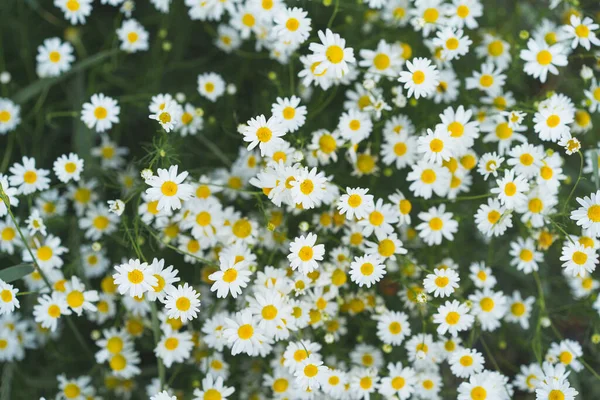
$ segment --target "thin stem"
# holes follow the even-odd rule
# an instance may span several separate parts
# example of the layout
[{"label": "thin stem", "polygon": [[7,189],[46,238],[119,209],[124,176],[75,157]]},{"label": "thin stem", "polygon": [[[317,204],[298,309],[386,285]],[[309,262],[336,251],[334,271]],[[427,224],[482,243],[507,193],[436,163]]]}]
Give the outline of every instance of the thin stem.
[{"label": "thin stem", "polygon": [[580,158],[580,165],[578,177],[567,199],[564,204],[562,212],[565,213],[572,196],[573,196],[574,192],[578,185],[582,176],[582,172],[583,168],[584,158],[581,152],[582,151],[578,151],[578,154]]},{"label": "thin stem", "polygon": [[327,27],[327,28],[331,28],[339,9],[339,0],[336,0],[335,3],[333,12],[328,22]]}]

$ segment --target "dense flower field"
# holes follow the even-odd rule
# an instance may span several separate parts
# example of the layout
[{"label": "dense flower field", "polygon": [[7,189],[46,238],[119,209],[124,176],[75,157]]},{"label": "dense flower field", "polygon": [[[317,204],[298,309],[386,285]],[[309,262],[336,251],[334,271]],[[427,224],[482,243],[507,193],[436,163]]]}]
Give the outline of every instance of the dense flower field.
[{"label": "dense flower field", "polygon": [[596,271],[600,246],[600,25],[600,3],[590,0],[58,0],[4,0],[0,2],[0,400],[74,399],[229,400],[237,399],[550,400],[597,399],[600,394],[600,281]]}]

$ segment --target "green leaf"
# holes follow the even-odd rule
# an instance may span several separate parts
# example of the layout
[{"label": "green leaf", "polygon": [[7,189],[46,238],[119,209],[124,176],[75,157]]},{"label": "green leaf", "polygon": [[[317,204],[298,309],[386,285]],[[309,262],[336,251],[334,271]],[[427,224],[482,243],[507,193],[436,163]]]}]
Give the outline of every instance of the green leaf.
[{"label": "green leaf", "polygon": [[59,76],[54,78],[42,78],[32,83],[28,86],[22,89],[13,96],[13,101],[19,104],[24,103],[32,98],[41,92],[46,88],[50,87],[63,80],[67,77],[77,72],[82,71],[94,65],[99,63],[120,50],[116,49],[109,49],[111,50],[106,50],[89,57],[73,66],[70,70]]},{"label": "green leaf", "polygon": [[33,272],[34,268],[32,264],[20,264],[1,270],[0,271],[0,279],[8,283],[22,278],[27,275]]}]

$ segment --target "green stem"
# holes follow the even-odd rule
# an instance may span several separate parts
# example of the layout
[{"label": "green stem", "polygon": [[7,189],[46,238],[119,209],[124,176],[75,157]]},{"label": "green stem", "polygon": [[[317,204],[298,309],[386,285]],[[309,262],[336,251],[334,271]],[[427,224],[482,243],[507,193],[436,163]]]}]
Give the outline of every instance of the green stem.
[{"label": "green stem", "polygon": [[572,196],[573,196],[574,192],[578,185],[582,176],[582,172],[583,168],[584,158],[581,152],[582,151],[578,151],[578,154],[580,158],[580,165],[578,177],[567,199],[564,204],[562,212],[565,213]]}]

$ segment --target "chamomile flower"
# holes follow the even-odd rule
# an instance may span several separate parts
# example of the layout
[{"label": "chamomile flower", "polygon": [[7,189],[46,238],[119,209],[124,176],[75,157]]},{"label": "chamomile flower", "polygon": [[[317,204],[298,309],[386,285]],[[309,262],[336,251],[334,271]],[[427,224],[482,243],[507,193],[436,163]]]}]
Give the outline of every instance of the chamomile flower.
[{"label": "chamomile flower", "polygon": [[115,266],[116,273],[112,276],[114,279],[114,284],[118,286],[119,293],[123,295],[127,293],[132,297],[139,297],[148,291],[153,290],[152,288],[158,284],[158,280],[153,274],[147,263],[143,263],[138,260],[130,259],[128,262]]},{"label": "chamomile flower", "polygon": [[145,181],[151,187],[145,192],[148,197],[148,201],[152,201],[159,200],[155,208],[159,211],[164,210],[168,212],[180,209],[183,201],[190,199],[193,194],[193,188],[191,184],[183,183],[188,176],[188,172],[184,171],[178,175],[178,165],[171,165],[168,170],[159,168],[156,175],[153,175]]},{"label": "chamomile flower", "polygon": [[380,78],[384,76],[390,78],[395,77],[401,64],[400,51],[395,45],[388,44],[385,40],[380,40],[375,50],[363,49],[360,50],[360,55],[363,60],[359,61],[359,66],[369,68],[369,72],[365,76],[371,76],[375,81],[379,81]]},{"label": "chamomile flower", "polygon": [[475,216],[475,221],[480,232],[488,236],[502,236],[508,228],[512,227],[512,216],[511,212],[507,210],[507,208],[501,205],[499,199],[488,199],[487,204],[480,205]]},{"label": "chamomile flower", "polygon": [[354,57],[354,52],[352,48],[346,47],[346,41],[338,33],[333,33],[329,28],[324,31],[319,30],[318,35],[321,43],[310,43],[309,50],[313,52],[309,57],[310,62],[314,64],[317,63],[315,70],[315,74],[325,74],[334,78],[341,78],[349,72],[349,64],[354,64],[356,61]]},{"label": "chamomile flower", "polygon": [[92,95],[91,99],[89,103],[84,103],[81,115],[81,120],[85,123],[88,128],[97,130],[95,132],[103,132],[111,128],[115,124],[119,123],[120,108],[116,100],[101,93]]},{"label": "chamomile flower", "polygon": [[[68,252],[67,248],[61,245],[61,239],[58,237],[50,234],[38,242],[38,238],[34,239],[34,245],[32,249],[32,252],[35,258],[36,263],[42,268],[59,268],[65,263],[61,257],[64,254]],[[32,262],[31,256],[28,250],[24,250],[22,254],[23,261]]]},{"label": "chamomile flower", "polygon": [[226,341],[231,350],[232,355],[236,355],[241,353],[245,353],[252,356],[257,355],[266,347],[270,345],[270,340],[266,332],[259,328],[257,320],[253,316],[250,310],[246,309],[240,312],[237,312],[233,318],[226,318],[223,334]]},{"label": "chamomile flower", "polygon": [[438,324],[437,330],[438,334],[443,335],[449,332],[452,336],[456,337],[459,332],[467,330],[472,327],[475,318],[469,314],[469,309],[466,305],[454,300],[452,302],[447,301],[437,309],[437,313],[433,315],[433,322]]},{"label": "chamomile flower", "polygon": [[197,86],[199,94],[212,102],[216,102],[216,100],[224,94],[225,90],[225,82],[221,76],[213,72],[208,73],[200,74],[197,79]]},{"label": "chamomile flower", "polygon": [[524,239],[520,237],[516,241],[510,242],[511,249],[509,253],[513,258],[510,263],[511,266],[515,266],[518,270],[528,274],[539,269],[538,263],[543,262],[543,254],[536,250],[534,242],[532,238],[528,238]]},{"label": "chamomile flower", "polygon": [[409,188],[417,197],[421,197],[428,199],[432,197],[433,193],[439,196],[443,196],[447,194],[451,179],[451,174],[449,170],[443,166],[427,162],[424,160],[420,160],[417,164],[413,165],[412,170],[407,176],[407,180],[412,182]]},{"label": "chamomile flower", "polygon": [[375,255],[366,255],[361,257],[355,257],[354,261],[350,265],[350,276],[351,280],[360,286],[367,285],[365,286],[370,287],[381,279],[386,274],[386,268],[379,257]]},{"label": "chamomile flower", "polygon": [[[36,233],[40,233],[42,236],[46,236],[47,232],[46,231],[46,226],[40,214],[39,210],[34,209],[28,218],[25,222],[29,231],[32,236],[36,234]],[[11,229],[13,228],[8,228]]]},{"label": "chamomile flower", "polygon": [[272,105],[271,113],[279,123],[285,132],[295,132],[304,125],[306,118],[306,106],[300,106],[300,97],[293,96],[290,98],[282,98],[278,97],[275,104]]},{"label": "chamomile flower", "polygon": [[173,100],[167,100],[162,107],[148,117],[151,119],[156,120],[167,133],[178,128],[181,123],[183,112],[183,108],[177,101]]},{"label": "chamomile flower", "polygon": [[70,154],[61,156],[54,162],[53,169],[56,175],[60,181],[66,183],[72,180],[79,181],[81,173],[83,172],[84,161],[75,154],[71,152]]},{"label": "chamomile flower", "polygon": [[69,20],[72,25],[80,24],[85,24],[87,17],[91,14],[92,8],[92,0],[54,0],[54,5],[60,9],[64,12],[65,19]]},{"label": "chamomile flower", "polygon": [[505,174],[503,178],[496,180],[498,187],[490,189],[492,194],[497,194],[500,201],[507,209],[511,210],[520,207],[527,202],[527,197],[525,194],[529,189],[529,185],[526,179],[520,175],[515,176],[515,172],[512,168],[511,170],[505,170]]},{"label": "chamomile flower", "polygon": [[464,348],[456,351],[450,356],[449,362],[452,373],[459,378],[466,378],[474,374],[477,374],[483,371],[484,367],[484,359],[481,353],[473,349]]},{"label": "chamomile flower", "polygon": [[292,44],[300,44],[306,41],[309,37],[312,29],[311,25],[311,21],[306,11],[297,7],[292,8],[282,8],[275,12],[273,19],[274,20],[273,35],[277,37],[282,41],[291,43]]},{"label": "chamomile flower", "polygon": [[450,268],[439,269],[435,268],[433,274],[428,274],[423,282],[423,286],[427,292],[434,295],[434,297],[449,297],[459,286],[460,279],[457,272]]},{"label": "chamomile flower", "polygon": [[438,164],[442,164],[442,161],[448,161],[452,155],[454,147],[450,135],[448,131],[440,128],[435,130],[435,132],[430,129],[427,129],[427,135],[419,137],[417,151],[422,154],[422,159],[428,162]]},{"label": "chamomile flower", "polygon": [[10,186],[17,188],[20,194],[28,195],[37,191],[42,191],[49,188],[50,179],[48,178],[49,172],[48,170],[36,168],[36,159],[24,156],[22,159],[22,164],[17,162],[8,170],[13,174],[9,177]]},{"label": "chamomile flower", "polygon": [[309,170],[306,168],[299,171],[294,180],[290,182],[291,188],[290,190],[293,202],[296,204],[301,204],[304,209],[309,209],[320,206],[326,194],[326,189],[327,179],[323,172],[317,172],[316,167]]},{"label": "chamomile flower", "polygon": [[469,50],[469,47],[472,43],[468,36],[463,36],[464,32],[460,29],[456,30],[452,28],[446,28],[437,32],[436,33],[437,37],[433,39],[432,43],[436,46],[442,48],[441,55],[442,60],[447,61],[451,61],[459,58],[467,54]]},{"label": "chamomile flower", "polygon": [[214,282],[211,287],[211,291],[216,291],[217,298],[225,298],[229,293],[234,298],[235,298],[242,293],[242,289],[246,287],[250,279],[252,272],[248,269],[249,265],[247,260],[238,260],[238,256],[234,254],[229,255],[229,256],[222,254],[219,259],[220,269],[209,276],[209,279]]},{"label": "chamomile flower", "polygon": [[38,303],[33,308],[33,314],[35,321],[43,327],[54,331],[57,329],[58,321],[62,315],[71,315],[65,296],[61,293],[54,291],[50,295],[44,294],[38,297]]},{"label": "chamomile flower", "polygon": [[507,302],[505,297],[502,292],[494,292],[488,289],[484,289],[483,291],[478,290],[473,294],[469,296],[469,299],[473,304],[471,311],[480,323],[483,330],[486,331],[495,331],[501,324],[499,319],[503,318],[507,311]]},{"label": "chamomile flower", "polygon": [[408,90],[407,96],[410,98],[414,96],[417,100],[421,97],[428,97],[433,93],[439,82],[439,72],[429,59],[425,58],[416,58],[406,62],[406,67],[408,71],[404,71],[400,72],[399,82],[404,83],[404,89]]},{"label": "chamomile flower", "polygon": [[583,277],[592,272],[596,269],[596,264],[598,264],[598,255],[593,248],[585,246],[578,242],[574,243],[569,242],[563,246],[560,261],[563,261],[562,267],[565,268],[565,273],[572,276],[579,276]]},{"label": "chamomile flower", "polygon": [[150,273],[156,278],[157,282],[146,294],[149,301],[153,301],[157,299],[162,301],[166,295],[167,289],[171,288],[175,282],[179,282],[181,278],[177,277],[178,271],[171,265],[165,268],[164,266],[165,262],[164,259],[160,259],[154,258],[148,268]]},{"label": "chamomile flower", "polygon": [[411,336],[411,329],[408,321],[408,317],[404,312],[388,311],[377,317],[377,335],[382,342],[395,346],[399,346],[405,338]]},{"label": "chamomile flower", "polygon": [[423,222],[416,227],[419,232],[419,235],[429,246],[441,244],[443,238],[452,241],[458,229],[458,222],[452,219],[453,215],[452,213],[446,212],[446,207],[444,203],[438,207],[430,207],[427,212],[422,212],[417,215]]},{"label": "chamomile flower", "polygon": [[288,259],[292,268],[297,269],[304,274],[308,274],[318,268],[318,265],[317,261],[322,261],[325,253],[325,248],[323,244],[316,245],[317,235],[310,233],[306,236],[301,236],[295,239],[290,245],[290,254],[288,255]]},{"label": "chamomile flower", "polygon": [[356,144],[368,138],[372,132],[373,124],[368,114],[352,109],[341,115],[338,125],[338,130],[342,138],[349,141],[354,144]]},{"label": "chamomile flower", "polygon": [[15,308],[20,308],[20,302],[17,297],[19,289],[8,283],[0,279],[0,316],[6,314],[10,314],[14,312]]},{"label": "chamomile flower", "polygon": [[576,199],[580,206],[578,209],[571,212],[570,218],[575,221],[577,225],[582,227],[587,232],[591,235],[596,237],[600,237],[600,191],[598,191],[582,198],[577,197]]},{"label": "chamomile flower", "polygon": [[595,46],[600,46],[600,39],[598,39],[594,31],[600,28],[600,25],[594,23],[593,19],[586,17],[582,19],[581,17],[572,14],[570,17],[569,24],[562,27],[566,35],[565,40],[572,40],[571,47],[575,48],[579,45],[589,51],[592,43]]},{"label": "chamomile flower", "polygon": [[99,299],[97,290],[86,290],[85,285],[76,276],[72,276],[70,281],[65,282],[65,295],[66,301],[70,309],[73,311],[79,316],[85,311],[94,312],[97,308],[93,303],[97,303]]},{"label": "chamomile flower", "polygon": [[535,301],[534,297],[530,296],[525,299],[523,299],[521,295],[518,291],[514,291],[512,296],[509,300],[509,311],[505,314],[505,321],[519,323],[523,329],[529,329],[529,320]]},{"label": "chamomile flower", "polygon": [[50,77],[55,77],[69,70],[75,58],[73,54],[74,50],[71,44],[67,42],[63,42],[57,37],[44,40],[43,44],[38,47],[38,53],[36,58],[37,62],[36,71],[39,77],[43,78]]},{"label": "chamomile flower", "polygon": [[379,384],[379,393],[386,397],[391,397],[395,395],[401,400],[407,400],[414,393],[415,387],[416,377],[414,369],[408,366],[404,366],[400,361],[394,364],[392,363],[387,364],[388,376],[382,378]]},{"label": "chamomile flower", "polygon": [[149,47],[149,35],[146,29],[135,19],[124,20],[121,26],[116,32],[121,42],[120,49],[130,53],[134,53],[140,51],[146,51]]},{"label": "chamomile flower", "polygon": [[3,135],[14,130],[21,122],[20,115],[20,106],[16,104],[9,99],[5,98],[0,98],[0,135]]},{"label": "chamomile flower", "polygon": [[357,188],[353,189],[348,187],[345,194],[341,196],[337,204],[337,208],[341,215],[345,215],[348,220],[367,218],[374,209],[374,203],[372,195],[367,194],[368,189]]},{"label": "chamomile flower", "polygon": [[79,219],[78,224],[81,229],[85,231],[85,237],[92,240],[98,240],[103,236],[109,235],[117,230],[118,226],[119,218],[115,213],[111,213],[108,208],[102,204],[92,205],[85,211],[85,216]]},{"label": "chamomile flower", "polygon": [[557,67],[567,66],[568,62],[563,46],[558,43],[553,45],[549,45],[545,42],[537,41],[533,39],[529,39],[527,43],[527,49],[520,50],[520,58],[525,61],[524,70],[525,73],[539,80],[543,83],[546,81],[548,72],[555,75],[559,73]]},{"label": "chamomile flower", "polygon": [[486,181],[490,174],[497,178],[497,171],[500,166],[505,159],[495,153],[485,153],[480,159],[478,163],[478,172],[483,176]]},{"label": "chamomile flower", "polygon": [[165,289],[166,293],[166,296],[163,300],[167,314],[171,318],[178,318],[183,322],[190,321],[197,317],[200,305],[200,293],[199,293],[186,283],[183,285],[180,284],[177,288],[174,286],[169,286]]},{"label": "chamomile flower", "polygon": [[271,149],[282,141],[281,137],[285,135],[285,131],[279,120],[274,117],[271,117],[267,120],[263,114],[257,117],[250,119],[244,127],[241,130],[244,142],[249,142],[248,149],[249,151],[258,146],[261,152],[261,156],[263,156]]},{"label": "chamomile flower", "polygon": [[162,336],[159,342],[158,342],[154,351],[157,357],[161,359],[165,366],[168,368],[174,363],[181,363],[185,361],[189,358],[192,349],[194,345],[192,341],[192,335],[188,332],[176,332],[169,330]]},{"label": "chamomile flower", "polygon": [[507,76],[501,73],[502,72],[500,68],[496,68],[493,64],[486,63],[481,66],[481,72],[477,71],[473,71],[473,76],[466,79],[466,90],[478,89],[492,96],[497,95],[501,90],[505,83]]},{"label": "chamomile flower", "polygon": [[235,391],[234,387],[225,386],[224,381],[222,377],[215,377],[208,373],[204,379],[203,377],[201,389],[195,389],[193,393],[194,397],[194,400],[207,400],[212,399],[227,400]]}]

